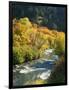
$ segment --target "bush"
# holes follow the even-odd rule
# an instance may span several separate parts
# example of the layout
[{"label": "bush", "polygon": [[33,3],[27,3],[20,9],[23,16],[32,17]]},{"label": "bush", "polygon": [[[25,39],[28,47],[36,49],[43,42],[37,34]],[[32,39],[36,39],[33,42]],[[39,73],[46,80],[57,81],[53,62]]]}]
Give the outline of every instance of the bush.
[{"label": "bush", "polygon": [[30,61],[31,61],[33,57],[32,52],[28,50],[27,53],[26,51],[24,56],[25,62]]},{"label": "bush", "polygon": [[15,48],[14,46],[13,51],[13,64],[15,65],[16,64],[20,64],[24,62],[24,57],[23,59],[22,53],[19,48]]},{"label": "bush", "polygon": [[33,53],[33,59],[38,59],[40,56],[39,50],[37,50],[33,49],[32,55]]},{"label": "bush", "polygon": [[26,27],[31,27],[32,25],[28,18],[26,17],[24,18],[20,18],[20,20],[19,20],[21,24],[26,25],[28,26]]},{"label": "bush", "polygon": [[22,46],[22,54],[25,61],[25,62],[30,61],[31,61],[33,57],[32,50],[31,46],[30,45],[26,45],[26,44]]},{"label": "bush", "polygon": [[65,34],[61,32],[60,32],[56,38],[55,40],[56,44],[55,49],[55,53],[60,55],[61,54],[65,52]]},{"label": "bush", "polygon": [[40,57],[40,55],[39,51],[32,48],[31,46],[27,45],[23,45],[23,46],[19,48],[20,47],[13,47],[13,62],[14,66],[16,64],[23,64],[21,63],[26,62],[31,61]]},{"label": "bush", "polygon": [[22,49],[23,57],[25,60],[25,62],[33,60],[38,58],[39,54],[39,51],[35,49],[32,49],[34,48],[29,45],[23,45]]},{"label": "bush", "polygon": [[57,62],[55,67],[48,80],[49,85],[50,84],[55,83],[59,84],[60,83],[65,83],[65,63],[64,56],[61,56],[59,60]]}]

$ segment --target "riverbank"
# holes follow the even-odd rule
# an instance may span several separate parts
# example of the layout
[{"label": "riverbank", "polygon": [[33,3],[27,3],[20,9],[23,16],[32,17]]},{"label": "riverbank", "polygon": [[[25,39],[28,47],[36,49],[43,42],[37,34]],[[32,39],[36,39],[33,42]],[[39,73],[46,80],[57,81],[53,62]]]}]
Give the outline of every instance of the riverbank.
[{"label": "riverbank", "polygon": [[[45,81],[49,78],[51,73],[54,68],[55,64],[55,60],[56,62],[58,60],[58,56],[53,54],[51,55],[53,56],[49,57],[46,58],[46,57],[35,60],[30,62],[30,61],[26,63],[24,63],[20,65],[15,65],[17,66],[13,68],[13,76],[14,80],[13,78],[13,83],[15,86],[20,85],[28,85],[31,84],[29,85],[36,84],[37,84],[38,81],[39,85],[41,82],[41,84],[46,83],[44,84],[48,83]],[[48,53],[48,50],[47,53],[44,54],[47,55],[49,56],[49,55],[51,51],[51,48]],[[53,53],[53,49],[52,52]]]}]

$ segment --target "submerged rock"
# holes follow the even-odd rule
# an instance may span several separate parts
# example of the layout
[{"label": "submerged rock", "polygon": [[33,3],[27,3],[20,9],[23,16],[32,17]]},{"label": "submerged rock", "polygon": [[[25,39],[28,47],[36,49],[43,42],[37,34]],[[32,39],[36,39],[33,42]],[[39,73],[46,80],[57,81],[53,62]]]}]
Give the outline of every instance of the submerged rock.
[{"label": "submerged rock", "polygon": [[38,75],[39,78],[43,80],[49,79],[47,78],[50,76],[51,72],[51,70],[47,70],[49,71],[44,72],[40,75]]}]

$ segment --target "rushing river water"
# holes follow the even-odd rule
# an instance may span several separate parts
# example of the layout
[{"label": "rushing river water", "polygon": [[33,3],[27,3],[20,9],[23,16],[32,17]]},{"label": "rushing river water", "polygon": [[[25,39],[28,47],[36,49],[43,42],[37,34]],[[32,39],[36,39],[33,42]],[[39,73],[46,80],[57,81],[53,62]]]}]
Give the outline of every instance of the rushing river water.
[{"label": "rushing river water", "polygon": [[16,86],[30,85],[34,84],[31,82],[34,82],[36,80],[43,80],[44,81],[48,79],[54,67],[56,59],[57,61],[58,59],[58,55],[53,55],[53,49],[48,49],[50,50],[47,50],[43,53],[45,54],[44,58],[40,58],[42,59],[35,60],[31,62],[25,63],[20,65],[16,65],[15,69],[14,67],[13,70],[13,85]]}]

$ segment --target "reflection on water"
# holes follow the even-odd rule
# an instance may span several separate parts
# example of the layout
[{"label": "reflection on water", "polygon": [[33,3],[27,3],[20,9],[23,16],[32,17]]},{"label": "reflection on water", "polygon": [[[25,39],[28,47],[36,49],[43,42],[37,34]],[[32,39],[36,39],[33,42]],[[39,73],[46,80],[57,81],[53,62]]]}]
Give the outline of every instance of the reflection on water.
[{"label": "reflection on water", "polygon": [[30,63],[26,63],[21,65],[16,65],[15,69],[14,67],[13,70],[13,85],[15,86],[19,86],[28,85],[37,84],[33,81],[38,81],[38,79],[41,83],[45,83],[42,81],[46,81],[49,77],[51,73],[51,72],[53,69],[55,64],[55,60],[58,60],[58,56],[57,55],[53,55],[52,53],[53,51],[51,48],[48,53],[48,49],[47,52],[45,50],[45,55],[49,55],[47,56],[52,55],[50,59],[49,57],[48,59],[44,57],[44,58],[36,60],[34,60],[34,61]]}]

